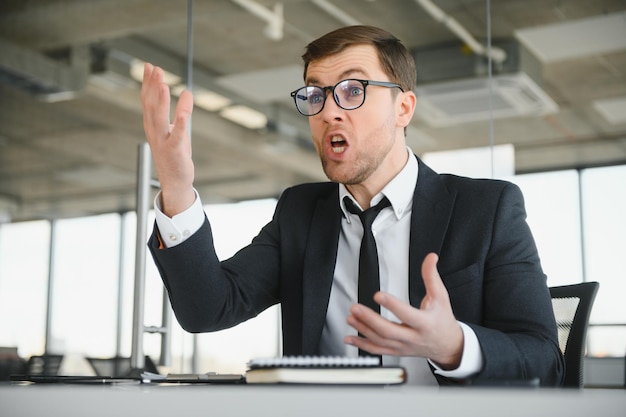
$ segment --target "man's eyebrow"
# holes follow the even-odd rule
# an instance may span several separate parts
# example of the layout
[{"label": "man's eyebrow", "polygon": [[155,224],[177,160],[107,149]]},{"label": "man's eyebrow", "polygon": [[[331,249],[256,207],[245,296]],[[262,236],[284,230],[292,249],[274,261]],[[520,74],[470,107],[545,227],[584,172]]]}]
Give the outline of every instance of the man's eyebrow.
[{"label": "man's eyebrow", "polygon": [[[339,79],[341,80],[346,79],[352,77],[356,74],[361,74],[366,78],[367,78],[366,71],[360,68],[352,68],[344,71],[339,75]],[[319,80],[313,77],[305,79],[305,84],[307,85],[319,85]]]},{"label": "man's eyebrow", "polygon": [[319,81],[317,79],[313,78],[309,78],[305,80],[305,85],[318,85],[319,83]]}]

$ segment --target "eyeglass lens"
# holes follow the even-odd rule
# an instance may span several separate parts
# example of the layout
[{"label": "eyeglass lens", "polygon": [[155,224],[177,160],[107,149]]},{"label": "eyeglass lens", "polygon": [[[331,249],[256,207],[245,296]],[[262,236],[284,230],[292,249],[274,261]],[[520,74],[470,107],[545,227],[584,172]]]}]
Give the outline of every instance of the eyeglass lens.
[{"label": "eyeglass lens", "polygon": [[[362,81],[349,79],[340,82],[331,90],[336,103],[342,108],[348,110],[357,108],[363,104],[365,97],[365,89]],[[326,99],[327,91],[332,89],[329,87],[325,88],[314,86],[308,86],[302,88],[296,92],[295,97],[296,105],[301,113],[308,115],[313,115],[319,113],[322,109]]]}]

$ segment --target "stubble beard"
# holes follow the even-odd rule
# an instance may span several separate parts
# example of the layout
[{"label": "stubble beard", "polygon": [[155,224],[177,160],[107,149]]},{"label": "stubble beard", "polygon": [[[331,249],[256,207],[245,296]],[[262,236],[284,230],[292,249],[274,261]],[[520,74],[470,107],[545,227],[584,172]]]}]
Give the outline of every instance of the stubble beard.
[{"label": "stubble beard", "polygon": [[381,165],[393,147],[395,141],[394,138],[395,131],[393,125],[389,121],[378,129],[372,132],[366,140],[366,143],[375,143],[384,140],[387,145],[384,149],[376,151],[361,151],[353,162],[335,162],[328,159],[321,150],[319,153],[320,158],[324,172],[330,181],[347,185],[355,185],[360,184],[367,180]]}]

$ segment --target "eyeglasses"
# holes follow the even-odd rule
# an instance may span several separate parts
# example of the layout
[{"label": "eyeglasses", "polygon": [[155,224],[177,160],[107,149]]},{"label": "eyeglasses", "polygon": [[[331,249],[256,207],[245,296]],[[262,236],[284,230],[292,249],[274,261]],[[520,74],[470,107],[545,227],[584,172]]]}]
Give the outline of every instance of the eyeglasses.
[{"label": "eyeglasses", "polygon": [[346,79],[333,86],[322,87],[316,86],[308,86],[302,87],[290,93],[294,100],[296,107],[301,114],[305,116],[312,116],[321,112],[324,107],[328,91],[332,92],[333,97],[337,105],[344,110],[353,110],[362,106],[365,100],[365,92],[368,85],[385,87],[390,88],[398,88],[403,92],[405,91],[399,84],[387,82],[355,79]]}]

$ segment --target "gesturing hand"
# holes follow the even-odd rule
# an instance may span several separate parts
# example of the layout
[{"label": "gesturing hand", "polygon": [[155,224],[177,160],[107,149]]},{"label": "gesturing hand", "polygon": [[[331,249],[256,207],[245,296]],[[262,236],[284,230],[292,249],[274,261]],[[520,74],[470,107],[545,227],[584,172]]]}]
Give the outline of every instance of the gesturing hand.
[{"label": "gesturing hand", "polygon": [[455,369],[460,363],[464,342],[463,333],[453,314],[448,294],[437,269],[438,255],[429,253],[422,264],[422,274],[426,290],[426,294],[422,301],[419,310],[387,293],[379,292],[375,294],[375,301],[393,313],[401,322],[397,323],[388,320],[363,305],[357,304],[351,308],[351,314],[347,319],[348,324],[355,328],[362,336],[347,336],[344,342],[374,354],[404,356],[419,356],[429,358],[443,369]]},{"label": "gesturing hand", "polygon": [[151,149],[162,192],[161,198],[163,212],[170,217],[186,209],[193,203],[195,196],[193,190],[194,168],[191,156],[191,146],[187,129],[187,125],[193,109],[193,98],[190,92],[185,91],[180,95],[175,111],[173,123],[170,124],[170,95],[169,88],[163,81],[163,70],[146,62],[144,70],[141,98],[144,130]]}]

